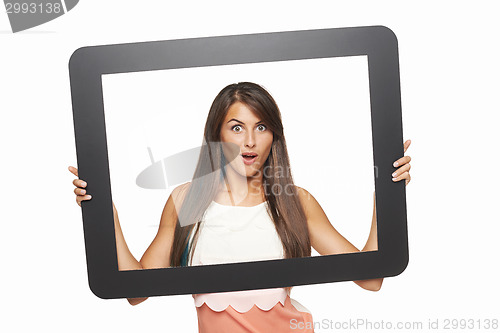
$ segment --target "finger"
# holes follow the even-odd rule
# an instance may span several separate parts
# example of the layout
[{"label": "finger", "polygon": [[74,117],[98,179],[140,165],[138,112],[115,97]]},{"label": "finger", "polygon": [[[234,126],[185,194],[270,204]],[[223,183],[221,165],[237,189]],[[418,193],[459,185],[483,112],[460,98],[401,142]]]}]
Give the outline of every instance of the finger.
[{"label": "finger", "polygon": [[77,187],[81,187],[83,188],[87,186],[87,183],[84,181],[79,179],[75,179],[74,181],[73,179],[73,184]]},{"label": "finger", "polygon": [[394,178],[391,179],[395,182],[396,182],[409,177],[409,173],[407,172],[405,172],[400,175]]},{"label": "finger", "polygon": [[81,208],[81,202],[83,201],[87,201],[91,199],[93,197],[90,195],[78,195],[76,198],[77,203]]},{"label": "finger", "polygon": [[76,195],[80,195],[82,196],[86,194],[86,190],[81,188],[76,188],[75,187],[74,192]]},{"label": "finger", "polygon": [[68,170],[76,176],[78,177],[78,169],[72,166],[70,166],[69,165]]},{"label": "finger", "polygon": [[404,152],[406,152],[411,143],[411,140],[407,140],[404,144]]},{"label": "finger", "polygon": [[406,180],[406,184],[404,185],[409,185],[407,184],[411,181],[411,177],[409,174],[409,176]]},{"label": "finger", "polygon": [[392,173],[392,176],[393,178],[398,176],[405,172],[409,172],[411,168],[411,166],[410,164],[406,164],[404,165],[396,170],[396,171]]},{"label": "finger", "polygon": [[396,170],[396,171],[398,175],[401,174],[406,171],[410,171],[411,167],[411,164],[409,163],[407,163],[405,164]]},{"label": "finger", "polygon": [[403,156],[403,157],[395,161],[393,164],[394,167],[402,166],[403,165],[410,162],[411,161],[411,157],[409,156]]}]

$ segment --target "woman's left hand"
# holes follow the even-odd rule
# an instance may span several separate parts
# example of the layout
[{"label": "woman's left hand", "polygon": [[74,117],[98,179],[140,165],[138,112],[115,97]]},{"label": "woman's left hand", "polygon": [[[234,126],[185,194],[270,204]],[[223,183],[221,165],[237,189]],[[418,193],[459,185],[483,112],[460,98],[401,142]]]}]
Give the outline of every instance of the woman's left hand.
[{"label": "woman's left hand", "polygon": [[[393,164],[394,167],[399,167],[392,175],[392,180],[395,182],[405,179],[405,187],[410,182],[411,178],[411,177],[409,172],[411,167],[409,163],[411,161],[411,157],[409,156],[403,156],[403,157],[395,161]],[[407,140],[404,144],[404,152],[406,152],[411,143],[411,140]]]}]

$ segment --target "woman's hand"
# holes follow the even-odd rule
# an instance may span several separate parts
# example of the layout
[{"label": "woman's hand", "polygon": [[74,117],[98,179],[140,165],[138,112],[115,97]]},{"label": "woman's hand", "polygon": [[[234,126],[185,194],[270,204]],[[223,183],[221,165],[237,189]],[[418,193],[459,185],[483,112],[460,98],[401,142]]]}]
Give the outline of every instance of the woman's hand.
[{"label": "woman's hand", "polygon": [[[87,184],[85,181],[78,179],[74,179],[73,183],[76,187],[74,191],[75,195],[76,193],[76,199],[77,203],[81,208],[81,202],[84,200],[89,200],[93,197],[92,196],[86,193],[85,186],[86,188]],[[78,177],[78,169],[72,166],[69,166],[68,168],[71,173]]]},{"label": "woman's hand", "polygon": [[[143,269],[142,265],[138,262],[130,252],[126,243],[119,223],[118,216],[115,206],[113,202],[113,209],[115,228],[115,233],[117,248],[117,252],[118,266],[119,270],[132,270]],[[93,197],[86,193],[85,187],[88,186],[86,182],[80,179],[75,179],[72,183],[76,186],[75,191],[77,204],[81,207],[81,202],[85,200],[89,200]],[[131,305],[136,305],[146,300],[147,296],[143,298],[126,298]],[[72,166],[67,167],[71,173],[78,177],[78,169]]]},{"label": "woman's hand", "polygon": [[[392,175],[392,180],[395,182],[405,179],[405,187],[410,182],[411,178],[410,174],[409,173],[411,166],[409,163],[411,161],[411,157],[409,156],[403,156],[403,157],[395,161],[393,164],[394,167],[399,167]],[[407,140],[404,144],[404,152],[406,152],[411,143],[411,140]]]}]

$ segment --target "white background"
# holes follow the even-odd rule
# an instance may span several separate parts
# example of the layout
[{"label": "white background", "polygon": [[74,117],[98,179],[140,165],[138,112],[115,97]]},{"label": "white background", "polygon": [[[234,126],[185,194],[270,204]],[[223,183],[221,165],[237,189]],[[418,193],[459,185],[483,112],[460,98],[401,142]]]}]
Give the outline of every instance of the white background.
[{"label": "white background", "polygon": [[[497,209],[499,180],[496,174],[499,112],[500,68],[498,61],[500,23],[497,16],[496,1],[425,1],[413,2],[391,1],[284,1],[240,3],[229,1],[214,2],[116,1],[83,0],[71,12],[53,21],[25,32],[11,34],[6,13],[0,14],[0,71],[1,213],[2,293],[3,298],[2,325],[13,331],[122,331],[195,332],[197,328],[195,307],[191,295],[152,298],[134,308],[124,300],[101,300],[91,293],[87,282],[81,211],[75,202],[68,165],[76,165],[76,159],[68,69],[69,56],[80,46],[238,34],[373,25],[385,25],[394,31],[399,41],[404,138],[413,140],[407,154],[412,157],[412,180],[407,189],[410,260],[408,268],[399,276],[386,279],[381,290],[375,293],[364,290],[350,282],[295,287],[292,296],[311,310],[315,321],[331,320],[335,322],[364,319],[376,322],[421,321],[426,328],[428,320],[465,319],[498,318],[498,240],[500,216]],[[333,326],[315,332],[334,332]]]},{"label": "white background", "polygon": [[[292,169],[283,171],[292,173],[296,184],[308,190],[320,203],[337,230],[359,249],[363,248],[369,233],[373,212],[374,172],[367,56],[331,58],[196,68],[103,75],[103,97],[112,195],[129,248],[136,257],[140,258],[156,234],[161,214],[170,193],[177,184],[166,178],[168,189],[145,189],[136,185],[137,176],[151,165],[148,146],[155,162],[170,156],[201,145],[208,110],[218,92],[229,83],[245,81],[257,82],[271,91],[281,110]],[[173,166],[163,164],[165,170]]]}]

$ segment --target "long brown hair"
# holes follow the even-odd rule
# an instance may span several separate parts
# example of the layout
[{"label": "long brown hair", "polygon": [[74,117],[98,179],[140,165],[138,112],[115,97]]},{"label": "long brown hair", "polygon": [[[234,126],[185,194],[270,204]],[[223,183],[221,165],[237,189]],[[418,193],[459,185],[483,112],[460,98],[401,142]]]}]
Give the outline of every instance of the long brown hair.
[{"label": "long brown hair", "polygon": [[[301,204],[290,171],[290,163],[285,141],[280,111],[274,99],[264,88],[257,84],[249,82],[242,82],[229,85],[219,92],[212,104],[206,122],[204,132],[204,140],[192,182],[187,189],[181,206],[179,210],[170,257],[170,266],[175,267],[187,265],[185,258],[194,251],[198,237],[198,227],[205,211],[214,199],[220,187],[221,182],[225,181],[224,167],[228,162],[222,150],[220,135],[223,121],[231,105],[236,102],[244,103],[262,119],[267,126],[273,133],[273,140],[269,156],[264,164],[263,183],[264,194],[267,202],[267,211],[274,224],[283,245],[285,258],[305,257],[311,255],[311,247],[305,214]],[[188,244],[188,237],[195,227],[193,242]]]}]

